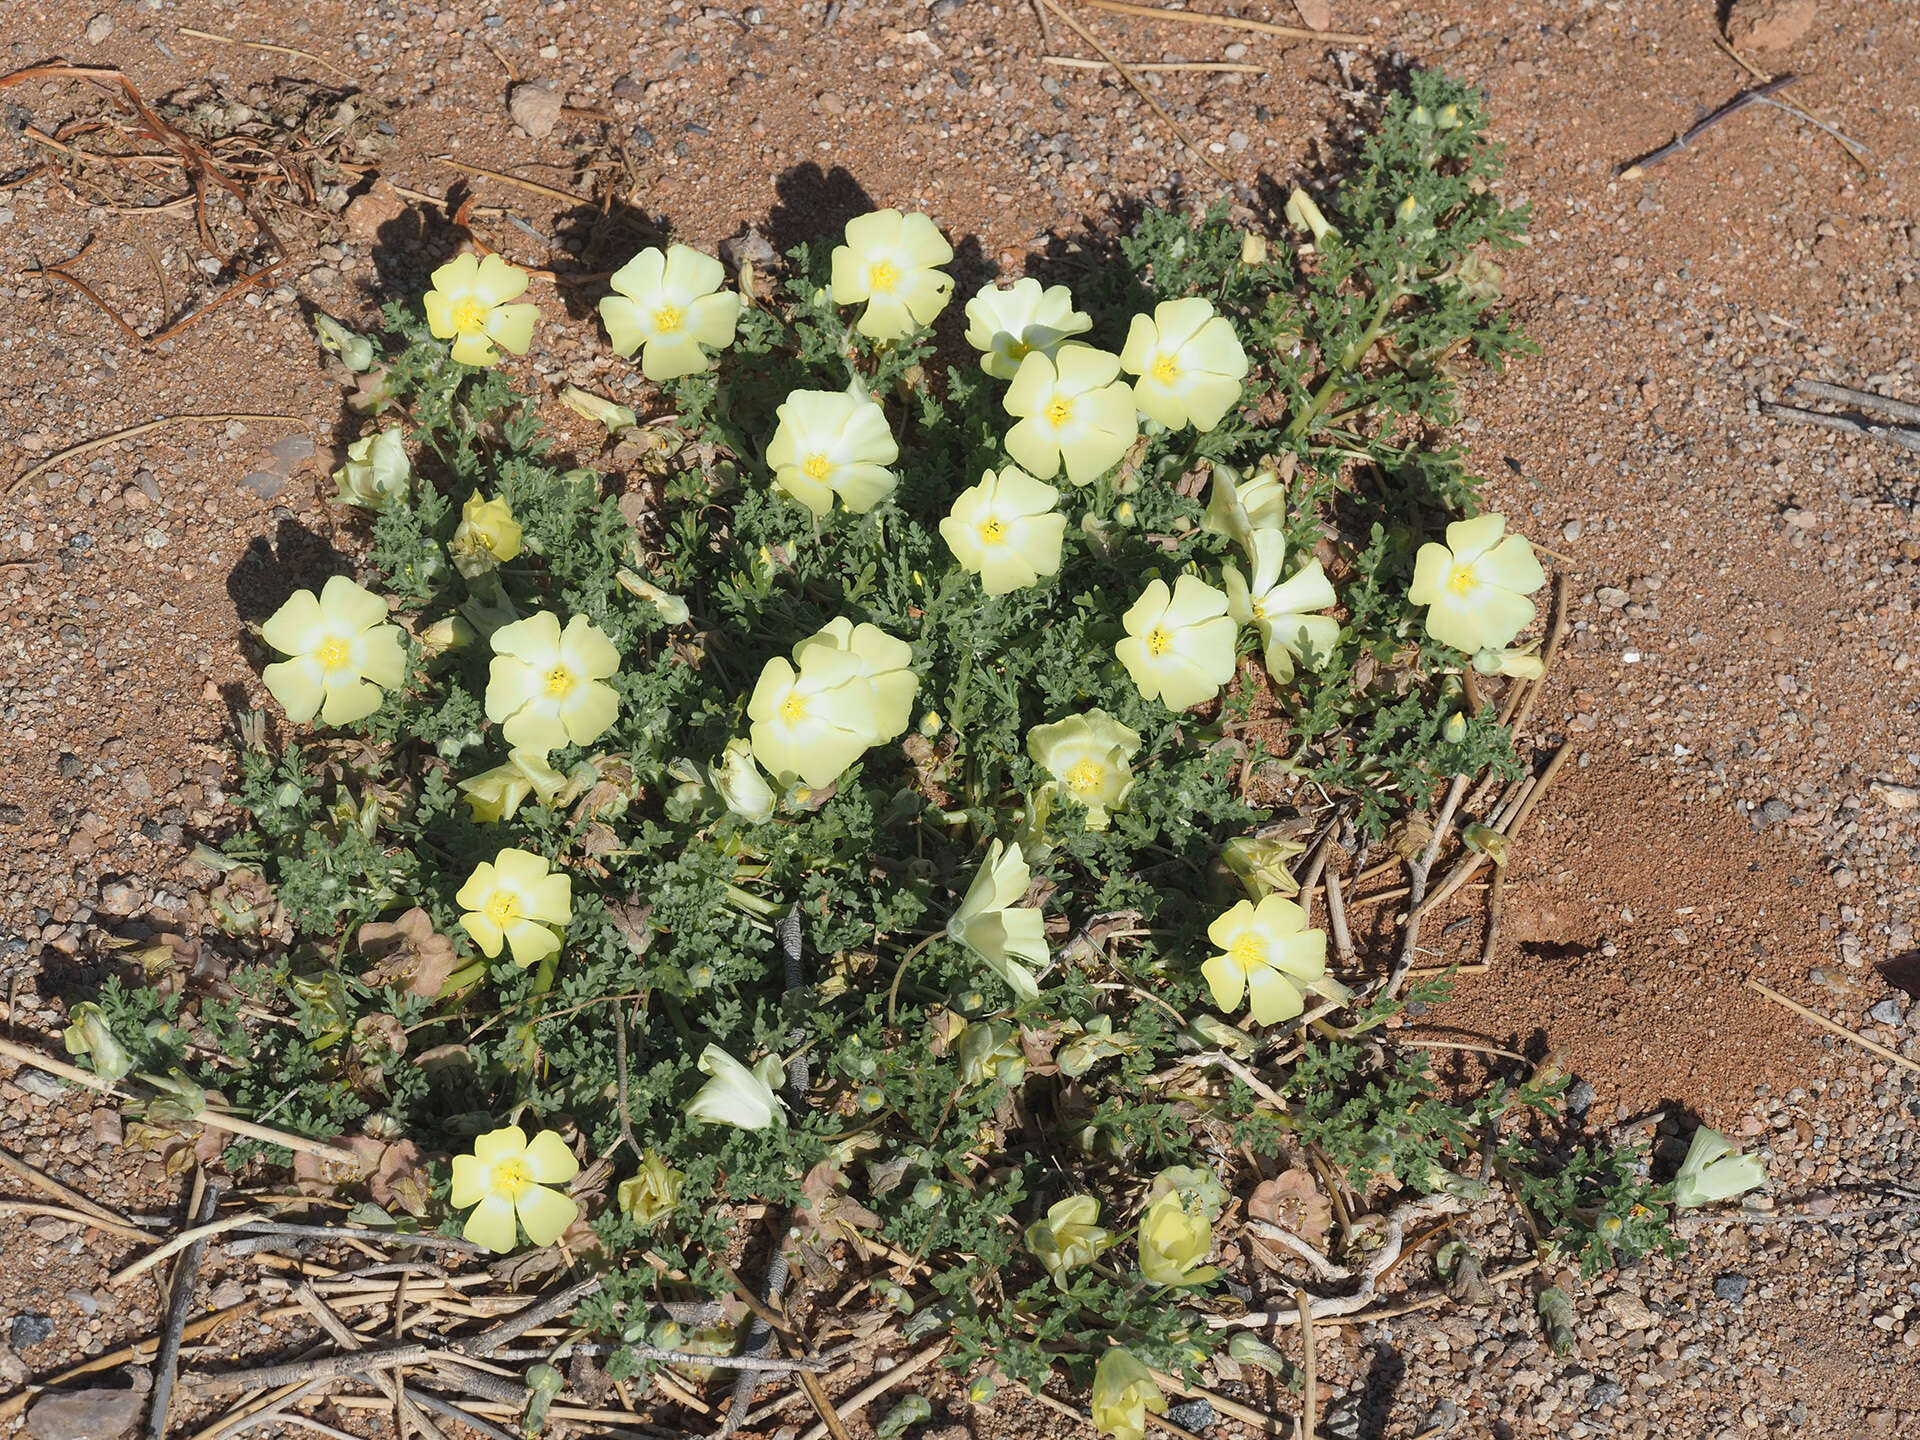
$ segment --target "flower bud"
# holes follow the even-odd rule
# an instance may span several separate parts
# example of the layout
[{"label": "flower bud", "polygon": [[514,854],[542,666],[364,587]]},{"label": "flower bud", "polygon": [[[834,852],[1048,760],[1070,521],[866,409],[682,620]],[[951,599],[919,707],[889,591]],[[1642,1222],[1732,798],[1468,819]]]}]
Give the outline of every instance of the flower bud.
[{"label": "flower bud", "polygon": [[1328,221],[1311,196],[1301,188],[1295,187],[1291,193],[1284,209],[1285,218],[1297,228],[1309,231],[1315,244],[1319,245],[1329,236],[1340,239],[1340,232]]},{"label": "flower bud", "polygon": [[68,1012],[69,1025],[62,1034],[68,1055],[89,1057],[94,1072],[106,1081],[117,1081],[132,1069],[132,1059],[114,1036],[106,1014],[96,1002],[82,1002],[71,1007]]},{"label": "flower bud", "polygon": [[1249,231],[1242,234],[1240,264],[1247,266],[1255,266],[1265,264],[1268,258],[1268,242],[1265,236]]},{"label": "flower bud", "polygon": [[616,435],[637,425],[637,417],[632,409],[569,385],[559,395],[561,403],[583,417],[601,424],[610,432]]}]

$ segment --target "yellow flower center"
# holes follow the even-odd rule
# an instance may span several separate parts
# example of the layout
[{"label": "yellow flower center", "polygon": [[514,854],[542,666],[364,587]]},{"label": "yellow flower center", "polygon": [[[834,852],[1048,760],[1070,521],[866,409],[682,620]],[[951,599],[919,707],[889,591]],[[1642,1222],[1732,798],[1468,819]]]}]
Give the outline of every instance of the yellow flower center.
[{"label": "yellow flower center", "polygon": [[1068,786],[1077,794],[1085,794],[1097,791],[1104,783],[1105,767],[1091,759],[1083,759],[1067,770],[1065,777]]},{"label": "yellow flower center", "polygon": [[663,334],[675,332],[681,329],[683,321],[683,312],[677,307],[670,305],[663,305],[654,312],[653,322],[656,333]]},{"label": "yellow flower center", "polygon": [[789,725],[796,725],[806,718],[807,704],[805,698],[796,693],[790,693],[779,706],[779,715]]},{"label": "yellow flower center", "polygon": [[1174,358],[1169,355],[1162,355],[1156,360],[1151,369],[1153,379],[1162,384],[1171,384],[1178,376],[1179,370]]},{"label": "yellow flower center", "polygon": [[544,686],[544,694],[557,699],[564,698],[574,687],[577,681],[573,673],[564,665],[556,665],[545,675]]},{"label": "yellow flower center", "polygon": [[1004,543],[1007,538],[1008,527],[996,517],[992,517],[977,526],[978,536],[982,544],[992,546]]},{"label": "yellow flower center", "polygon": [[462,334],[482,333],[485,329],[491,308],[473,297],[466,297],[453,304],[450,317],[455,330]]},{"label": "yellow flower center", "polygon": [[1156,658],[1166,655],[1173,645],[1173,637],[1171,631],[1163,624],[1155,624],[1146,635],[1146,646],[1150,655]]},{"label": "yellow flower center", "polygon": [[891,292],[899,281],[899,272],[890,261],[880,260],[869,267],[869,288],[875,292]]},{"label": "yellow flower center", "polygon": [[510,892],[497,890],[486,900],[482,914],[497,927],[504,928],[518,920],[521,915],[518,896]]},{"label": "yellow flower center", "polygon": [[1245,934],[1235,942],[1229,953],[1233,962],[1243,970],[1248,971],[1263,967],[1267,960],[1266,946],[1260,938],[1251,934]]},{"label": "yellow flower center", "polygon": [[1017,362],[1024,359],[1032,351],[1033,346],[1023,340],[1016,339],[1009,342],[1007,346],[1007,353],[1010,358]]},{"label": "yellow flower center", "polygon": [[523,1157],[515,1157],[497,1162],[492,1169],[490,1180],[490,1190],[495,1195],[515,1202],[535,1184]]},{"label": "yellow flower center", "polygon": [[336,638],[329,638],[313,654],[326,671],[333,672],[348,668],[351,658],[350,649],[346,641]]},{"label": "yellow flower center", "polygon": [[1044,413],[1048,423],[1056,429],[1064,427],[1072,421],[1073,405],[1071,400],[1064,397],[1056,397],[1047,406]]},{"label": "yellow flower center", "polygon": [[831,459],[824,453],[816,452],[807,456],[801,468],[807,477],[817,482],[824,482],[833,468]]},{"label": "yellow flower center", "polygon": [[1448,588],[1457,595],[1464,595],[1470,593],[1477,586],[1478,582],[1474,567],[1470,564],[1455,564],[1451,569],[1448,581]]},{"label": "yellow flower center", "polygon": [[1250,604],[1250,612],[1254,620],[1265,620],[1267,611],[1263,600],[1252,600]]}]

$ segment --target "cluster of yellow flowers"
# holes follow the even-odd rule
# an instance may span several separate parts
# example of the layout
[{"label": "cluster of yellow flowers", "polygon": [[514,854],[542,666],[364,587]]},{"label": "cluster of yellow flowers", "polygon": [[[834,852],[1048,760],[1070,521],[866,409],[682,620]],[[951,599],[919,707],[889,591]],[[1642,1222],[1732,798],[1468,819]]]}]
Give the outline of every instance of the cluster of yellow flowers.
[{"label": "cluster of yellow flowers", "polygon": [[793,664],[778,656],[766,662],[748,704],[751,756],[785,787],[797,781],[817,790],[831,784],[870,747],[896,739],[906,731],[919,681],[910,667],[911,646],[870,624],[857,625],[842,616],[793,647]]}]

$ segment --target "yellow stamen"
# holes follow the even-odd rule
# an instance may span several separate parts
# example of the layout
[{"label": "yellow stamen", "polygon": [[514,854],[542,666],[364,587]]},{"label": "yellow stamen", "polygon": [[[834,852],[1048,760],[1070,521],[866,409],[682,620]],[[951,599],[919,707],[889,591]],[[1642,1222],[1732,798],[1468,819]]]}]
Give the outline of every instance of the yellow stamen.
[{"label": "yellow stamen", "polygon": [[976,527],[981,544],[990,546],[1004,543],[1007,537],[1007,527],[997,518],[990,518]]},{"label": "yellow stamen", "polygon": [[899,272],[891,262],[883,260],[873,264],[869,271],[869,287],[872,292],[891,292],[899,281]]},{"label": "yellow stamen", "polygon": [[1073,411],[1072,400],[1062,397],[1057,397],[1049,403],[1044,412],[1047,422],[1056,429],[1063,427],[1071,422]]},{"label": "yellow stamen", "polygon": [[1065,777],[1068,786],[1077,794],[1086,794],[1099,790],[1104,783],[1105,767],[1091,759],[1084,759],[1067,770]]},{"label": "yellow stamen", "polygon": [[1155,381],[1162,384],[1170,384],[1178,377],[1179,371],[1173,356],[1163,355],[1156,360],[1151,369],[1151,374]]},{"label": "yellow stamen", "polygon": [[517,1157],[499,1162],[493,1167],[490,1178],[490,1190],[494,1194],[515,1202],[535,1183],[523,1158]]},{"label": "yellow stamen", "polygon": [[325,641],[313,654],[327,672],[334,672],[346,668],[351,660],[350,649],[346,642],[337,638],[332,638]]},{"label": "yellow stamen", "polygon": [[1474,568],[1471,564],[1456,564],[1451,569],[1448,581],[1448,589],[1457,594],[1464,595],[1472,591],[1478,583]]},{"label": "yellow stamen", "polygon": [[1251,617],[1257,621],[1266,619],[1266,610],[1263,600],[1252,600],[1250,604]]},{"label": "yellow stamen", "polygon": [[1146,645],[1150,655],[1156,658],[1163,656],[1172,648],[1173,638],[1171,633],[1164,624],[1155,624],[1146,636]]},{"label": "yellow stamen", "polygon": [[1017,362],[1024,359],[1033,350],[1033,346],[1023,340],[1015,340],[1010,342],[1007,348],[1007,352],[1010,358]]},{"label": "yellow stamen", "polygon": [[1243,970],[1249,971],[1265,966],[1267,957],[1265,944],[1255,935],[1245,934],[1235,942],[1230,951],[1230,957],[1235,964]]},{"label": "yellow stamen", "polygon": [[832,470],[832,462],[826,454],[818,452],[808,455],[801,467],[806,476],[815,481],[824,481]]},{"label": "yellow stamen", "polygon": [[796,725],[807,716],[807,701],[800,695],[790,693],[779,707],[780,716],[789,725]]},{"label": "yellow stamen", "polygon": [[487,899],[482,912],[495,926],[503,929],[521,917],[518,896],[510,892],[497,890]]},{"label": "yellow stamen", "polygon": [[556,665],[546,675],[544,685],[545,694],[557,698],[561,698],[567,695],[575,685],[576,679],[570,670],[563,665]]},{"label": "yellow stamen", "polygon": [[663,305],[654,312],[653,322],[656,333],[663,334],[675,332],[681,329],[683,321],[683,313],[679,308],[669,305]]},{"label": "yellow stamen", "polygon": [[469,296],[454,303],[450,317],[455,330],[461,334],[483,333],[492,308]]}]

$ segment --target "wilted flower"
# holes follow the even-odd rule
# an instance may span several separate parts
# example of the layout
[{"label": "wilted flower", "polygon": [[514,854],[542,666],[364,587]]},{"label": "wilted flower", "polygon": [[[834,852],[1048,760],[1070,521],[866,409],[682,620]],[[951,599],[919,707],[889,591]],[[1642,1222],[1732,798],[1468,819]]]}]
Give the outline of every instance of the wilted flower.
[{"label": "wilted flower", "polygon": [[898,448],[882,408],[860,389],[844,391],[794,390],[777,409],[777,428],[765,454],[777,487],[807,507],[817,518],[826,516],[836,493],[848,512],[865,513],[894,491],[898,479],[888,467],[898,458]]},{"label": "wilted flower", "polygon": [[563,632],[556,616],[543,611],[495,630],[490,640],[494,652],[484,704],[487,718],[501,725],[508,745],[544,754],[570,743],[584,745],[599,737],[614,722],[618,703],[615,691],[604,681],[618,670],[618,654],[610,639],[583,616],[573,615]]},{"label": "wilted flower", "polygon": [[1483,649],[1475,653],[1471,663],[1476,672],[1487,675],[1497,674],[1518,679],[1538,679],[1545,671],[1544,661],[1531,644],[1525,647],[1510,649]]},{"label": "wilted flower", "polygon": [[132,1068],[132,1058],[115,1037],[105,1012],[97,1003],[89,1001],[72,1005],[68,1011],[68,1025],[62,1035],[64,1046],[69,1055],[89,1057],[94,1074],[109,1082],[123,1078]]},{"label": "wilted flower", "polygon": [[1506,525],[1505,516],[1490,514],[1448,525],[1446,545],[1428,542],[1419,549],[1409,597],[1413,604],[1430,606],[1425,621],[1427,633],[1440,642],[1469,653],[1505,647],[1535,616],[1535,605],[1526,596],[1546,582],[1544,574],[1526,538],[1514,534],[1501,539]]},{"label": "wilted flower", "polygon": [[1183,1287],[1207,1283],[1218,1275],[1218,1269],[1203,1264],[1213,1244],[1212,1218],[1200,1196],[1170,1188],[1149,1203],[1139,1222],[1137,1237],[1140,1272],[1154,1284]]},{"label": "wilted flower", "polygon": [[557,398],[568,408],[585,418],[597,422],[616,435],[637,425],[635,410],[568,384]]},{"label": "wilted flower", "polygon": [[1190,1166],[1172,1166],[1158,1172],[1150,1184],[1145,1202],[1150,1206],[1168,1194],[1177,1194],[1187,1209],[1206,1218],[1210,1222],[1217,1219],[1227,1201],[1227,1191],[1210,1169]]},{"label": "wilted flower", "polygon": [[1103,1014],[1093,1016],[1082,1031],[1056,1052],[1055,1061],[1060,1071],[1071,1078],[1082,1076],[1103,1060],[1135,1052],[1139,1047],[1139,1040],[1128,1032],[1114,1032],[1112,1017]]},{"label": "wilted flower", "polygon": [[963,569],[980,575],[986,595],[1000,595],[1034,584],[1041,577],[1058,573],[1067,518],[1053,509],[1060,495],[1056,488],[1030,476],[1013,465],[996,472],[986,471],[979,484],[962,491],[938,529]]},{"label": "wilted flower", "polygon": [[1214,462],[1208,507],[1202,522],[1203,528],[1243,544],[1259,529],[1284,529],[1286,515],[1286,487],[1275,470],[1264,463],[1250,476],[1242,477],[1225,465]]},{"label": "wilted flower", "polygon": [[1029,473],[1049,480],[1064,467],[1069,481],[1079,487],[1091,484],[1123,457],[1139,433],[1133,391],[1119,376],[1120,357],[1082,344],[1062,345],[1052,357],[1035,351],[1022,360],[1003,401],[1008,414],[1019,418],[1004,439],[1005,448]]},{"label": "wilted flower", "polygon": [[561,940],[549,926],[565,927],[571,919],[571,880],[564,872],[552,872],[544,856],[515,848],[500,849],[493,863],[480,862],[455,897],[463,911],[459,923],[489,959],[498,958],[505,942],[515,964],[524,969],[559,951]]},{"label": "wilted flower", "polygon": [[295,723],[309,723],[317,713],[326,725],[342,725],[365,718],[381,706],[384,690],[398,689],[406,679],[406,658],[400,627],[387,623],[388,603],[342,575],[328,579],[317,598],[311,590],[297,590],[261,628],[262,639],[290,659],[265,666],[262,681]]},{"label": "wilted flower", "polygon": [[1132,383],[1136,409],[1173,431],[1190,423],[1202,433],[1215,427],[1240,397],[1249,362],[1229,320],[1217,314],[1205,298],[1191,297],[1160,302],[1152,316],[1134,315],[1120,358],[1124,370],[1139,377]]},{"label": "wilted flower", "polygon": [[638,1226],[648,1229],[673,1212],[687,1177],[685,1173],[670,1166],[657,1151],[650,1149],[644,1153],[638,1173],[617,1185],[616,1198],[621,1211]]},{"label": "wilted flower", "polygon": [[1674,1206],[1679,1209],[1693,1208],[1733,1198],[1764,1185],[1768,1178],[1765,1166],[1757,1157],[1743,1155],[1720,1133],[1703,1126],[1697,1129],[1674,1182]]},{"label": "wilted flower", "polygon": [[332,475],[338,489],[338,502],[380,512],[394,501],[405,499],[409,493],[412,470],[404,443],[404,433],[399,427],[391,427],[351,442],[347,449],[347,462]]},{"label": "wilted flower", "polygon": [[1043,288],[1037,279],[1024,278],[1007,287],[983,286],[964,308],[969,322],[965,338],[981,355],[981,368],[996,379],[1011,380],[1028,353],[1039,352],[1051,357],[1066,338],[1091,330],[1092,317],[1075,309],[1072,295],[1064,284]]},{"label": "wilted flower", "polygon": [[1313,558],[1283,582],[1280,577],[1285,557],[1285,538],[1279,531],[1255,529],[1247,541],[1254,568],[1250,583],[1231,562],[1222,569],[1230,614],[1237,623],[1253,625],[1261,639],[1266,667],[1275,680],[1284,683],[1293,679],[1296,660],[1311,669],[1330,656],[1341,629],[1336,619],[1316,612],[1336,603],[1335,593],[1318,560]]},{"label": "wilted flower", "polygon": [[518,1243],[517,1220],[536,1247],[552,1244],[579,1215],[578,1203],[552,1186],[564,1185],[578,1175],[578,1163],[556,1131],[542,1131],[530,1141],[519,1126],[508,1126],[478,1136],[472,1154],[453,1157],[451,1203],[456,1208],[476,1206],[462,1230],[464,1238],[497,1254],[510,1253]]},{"label": "wilted flower", "polygon": [[1279,838],[1233,837],[1222,848],[1222,861],[1256,901],[1270,894],[1289,896],[1297,893],[1299,886],[1285,862],[1304,852],[1306,845],[1301,841]]},{"label": "wilted flower", "polygon": [[685,1115],[697,1123],[724,1124],[751,1131],[786,1125],[786,1115],[773,1087],[782,1080],[779,1057],[769,1054],[751,1070],[715,1044],[708,1044],[696,1062],[699,1070],[711,1078],[685,1106]]},{"label": "wilted flower", "polygon": [[1340,232],[1326,219],[1313,199],[1302,188],[1294,187],[1284,208],[1284,213],[1287,220],[1298,228],[1310,231],[1314,244],[1321,244],[1328,235],[1340,239]]},{"label": "wilted flower", "polygon": [[800,670],[780,656],[767,660],[748,703],[752,755],[785,787],[797,777],[814,790],[830,785],[875,742],[874,692],[860,657],[849,651],[826,649],[815,651]]},{"label": "wilted flower", "polygon": [[951,262],[954,250],[927,215],[886,209],[856,217],[847,223],[844,243],[831,253],[830,297],[837,304],[867,303],[854,328],[871,339],[886,341],[902,339],[933,321],[947,304],[954,281],[937,267]]},{"label": "wilted flower", "polygon": [[1325,975],[1326,938],[1323,931],[1307,929],[1307,914],[1299,905],[1278,895],[1268,895],[1257,904],[1242,900],[1210,924],[1207,936],[1221,951],[1201,966],[1216,1004],[1231,1014],[1246,996],[1254,1020],[1261,1025],[1278,1023],[1302,1013],[1305,989]]},{"label": "wilted flower", "polygon": [[656,383],[704,371],[711,365],[707,349],[720,350],[732,343],[742,305],[740,295],[724,288],[724,272],[718,260],[676,243],[663,252],[655,246],[642,250],[611,276],[608,283],[616,293],[600,300],[598,309],[615,353],[624,357],[640,349],[642,374]]},{"label": "wilted flower", "polygon": [[795,644],[792,657],[804,674],[816,656],[840,652],[852,654],[859,663],[856,675],[870,683],[873,693],[870,729],[873,743],[883,743],[904,734],[911,724],[913,700],[920,680],[911,669],[912,646],[867,622],[856,626],[845,617],[836,617],[813,635]]},{"label": "wilted flower", "polygon": [[970,1087],[998,1082],[1011,1088],[1020,1084],[1025,1075],[1027,1059],[1015,1026],[1007,1022],[996,1022],[970,1025],[959,1038],[956,1049],[961,1084]]},{"label": "wilted flower", "polygon": [[755,761],[749,743],[735,739],[727,745],[720,762],[708,768],[708,781],[731,813],[753,823],[764,823],[773,817],[776,796]]},{"label": "wilted flower", "polygon": [[1154,579],[1122,619],[1127,633],[1114,650],[1145,699],[1160,699],[1170,710],[1184,710],[1213,698],[1236,674],[1236,627],[1227,614],[1228,596],[1191,575],[1180,575],[1171,593],[1163,580]]},{"label": "wilted flower", "polygon": [[1262,265],[1268,261],[1269,247],[1267,237],[1252,231],[1242,233],[1241,242],[1240,263],[1244,266],[1252,267]]},{"label": "wilted flower", "polygon": [[1018,961],[1044,966],[1050,959],[1040,910],[1017,906],[1031,884],[1031,875],[1018,844],[1004,846],[997,840],[991,842],[984,860],[960,906],[948,920],[947,935],[977,953],[1021,1000],[1033,1000],[1039,993],[1034,974]]},{"label": "wilted flower", "polygon": [[460,788],[477,824],[510,819],[529,795],[536,795],[543,804],[548,803],[566,785],[566,777],[549,765],[541,751],[517,748],[510,751],[505,763],[459,782]]},{"label": "wilted flower", "polygon": [[1092,1262],[1115,1243],[1115,1236],[1097,1224],[1100,1208],[1098,1200],[1090,1195],[1076,1195],[1050,1206],[1045,1217],[1028,1226],[1024,1235],[1027,1247],[1059,1287],[1065,1288],[1069,1272]]},{"label": "wilted flower", "polygon": [[316,312],[313,321],[317,339],[324,350],[337,356],[348,371],[358,374],[367,371],[373,364],[374,349],[370,340],[348,329],[332,317],[322,312]]},{"label": "wilted flower", "polygon": [[1141,736],[1097,707],[1053,724],[1036,726],[1028,731],[1025,746],[1030,757],[1052,775],[1063,791],[1087,808],[1086,827],[1091,830],[1107,829],[1110,811],[1122,807],[1134,781],[1129,761],[1140,749]]},{"label": "wilted flower", "polygon": [[1146,1432],[1146,1412],[1164,1415],[1168,1408],[1166,1400],[1147,1367],[1126,1349],[1114,1345],[1103,1353],[1096,1367],[1090,1398],[1091,1419],[1096,1430],[1117,1440],[1144,1440]]},{"label": "wilted flower", "polygon": [[539,311],[533,304],[509,304],[527,290],[529,274],[493,253],[483,258],[463,253],[432,272],[432,288],[422,300],[433,336],[453,340],[450,358],[459,363],[479,367],[491,366],[499,359],[499,348],[518,355],[528,350]]},{"label": "wilted flower", "polygon": [[690,608],[683,597],[671,594],[633,571],[623,567],[616,572],[616,581],[628,592],[653,604],[663,622],[669,625],[684,624],[690,617]]},{"label": "wilted flower", "polygon": [[522,548],[523,528],[516,520],[507,501],[502,498],[484,500],[476,490],[462,506],[462,517],[448,544],[448,552],[455,566],[463,576],[472,579],[519,555]]}]

